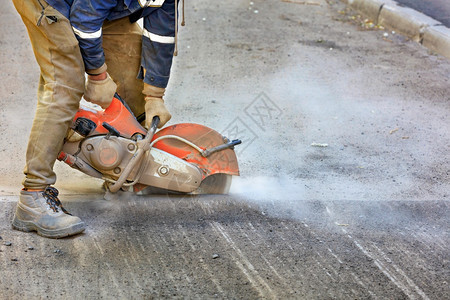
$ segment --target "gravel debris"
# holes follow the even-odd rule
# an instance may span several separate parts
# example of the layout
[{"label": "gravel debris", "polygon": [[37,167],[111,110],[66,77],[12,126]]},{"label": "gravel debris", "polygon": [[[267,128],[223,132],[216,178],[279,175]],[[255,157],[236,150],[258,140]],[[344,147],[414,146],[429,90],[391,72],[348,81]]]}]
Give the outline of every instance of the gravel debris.
[{"label": "gravel debris", "polygon": [[7,246],[11,246],[12,244],[12,243],[7,241],[3,243],[5,244],[3,245]]},{"label": "gravel debris", "polygon": [[311,143],[311,146],[314,147],[328,147],[328,144],[326,143],[318,143],[315,142]]}]

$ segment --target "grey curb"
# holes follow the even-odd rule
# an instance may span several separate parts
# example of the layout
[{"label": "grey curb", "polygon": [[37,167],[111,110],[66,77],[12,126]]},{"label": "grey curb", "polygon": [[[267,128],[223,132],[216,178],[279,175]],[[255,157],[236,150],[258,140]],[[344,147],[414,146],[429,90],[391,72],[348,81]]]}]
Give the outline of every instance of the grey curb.
[{"label": "grey curb", "polygon": [[450,29],[443,25],[441,26],[437,26],[427,27],[424,32],[422,43],[422,45],[426,47],[432,51],[440,54],[450,59]]},{"label": "grey curb", "polygon": [[375,24],[380,25],[404,35],[421,44],[434,52],[442,55],[450,59],[450,29],[446,27],[438,21],[417,11],[407,7],[399,6],[394,0],[341,0],[346,3],[358,11],[372,20]]}]

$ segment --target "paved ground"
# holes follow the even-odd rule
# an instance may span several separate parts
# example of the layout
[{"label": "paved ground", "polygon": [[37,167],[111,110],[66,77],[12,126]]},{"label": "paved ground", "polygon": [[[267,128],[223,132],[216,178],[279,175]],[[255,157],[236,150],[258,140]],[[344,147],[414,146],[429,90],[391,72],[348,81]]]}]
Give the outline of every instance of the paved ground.
[{"label": "paved ground", "polygon": [[278,1],[257,1],[213,2],[196,0],[188,3],[186,27],[180,30],[180,53],[175,63],[167,97],[174,118],[171,124],[188,121],[205,124],[233,138],[242,138],[244,142],[238,152],[242,176],[234,181],[230,196],[164,196],[144,197],[122,194],[104,200],[100,184],[57,163],[56,168],[63,201],[71,212],[83,218],[89,226],[86,233],[75,238],[49,241],[36,235],[12,231],[9,225],[19,190],[27,136],[32,119],[38,73],[22,23],[9,2],[2,4],[0,23],[1,64],[0,149],[4,163],[0,167],[0,270],[0,298],[210,298],[269,299],[273,298],[320,299],[336,298],[449,299],[449,255],[450,127],[448,120],[450,109],[450,62],[442,57],[431,55],[421,46],[389,32],[364,30],[341,5],[318,0],[308,5]]}]

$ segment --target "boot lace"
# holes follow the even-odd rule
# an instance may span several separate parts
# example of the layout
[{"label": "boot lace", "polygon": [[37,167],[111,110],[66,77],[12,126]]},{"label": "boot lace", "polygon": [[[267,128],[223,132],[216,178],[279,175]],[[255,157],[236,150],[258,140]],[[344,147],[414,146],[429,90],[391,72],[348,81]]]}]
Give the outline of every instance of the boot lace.
[{"label": "boot lace", "polygon": [[59,197],[57,197],[59,193],[57,189],[49,186],[44,190],[42,194],[45,199],[46,199],[46,202],[49,206],[54,212],[58,212],[60,208],[65,214],[71,215],[62,205],[62,204],[58,198]]}]

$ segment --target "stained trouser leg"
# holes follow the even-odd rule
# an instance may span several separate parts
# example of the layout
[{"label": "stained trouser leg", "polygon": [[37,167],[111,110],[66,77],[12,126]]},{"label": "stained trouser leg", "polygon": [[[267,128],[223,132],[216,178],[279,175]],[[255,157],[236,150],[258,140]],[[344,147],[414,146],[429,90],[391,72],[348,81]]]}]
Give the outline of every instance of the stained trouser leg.
[{"label": "stained trouser leg", "polygon": [[25,178],[23,184],[25,188],[34,189],[42,189],[49,185],[54,184],[57,178],[53,170],[53,166],[62,146],[65,135],[73,117],[79,106],[79,102],[84,91],[84,66],[77,40],[67,19],[43,0],[13,0],[14,4],[22,19],[27,29],[36,59],[41,71],[38,92],[38,100],[35,117],[32,126],[26,154]]},{"label": "stained trouser leg", "polygon": [[108,68],[108,72],[111,76],[118,86],[117,92],[127,102],[136,117],[145,111],[145,98],[142,93],[143,87],[143,81],[137,78],[141,63],[142,34],[142,30],[137,23],[130,23],[129,18],[123,18],[118,20],[110,21],[105,22],[102,29],[103,33],[103,47],[105,54],[106,64]]}]

